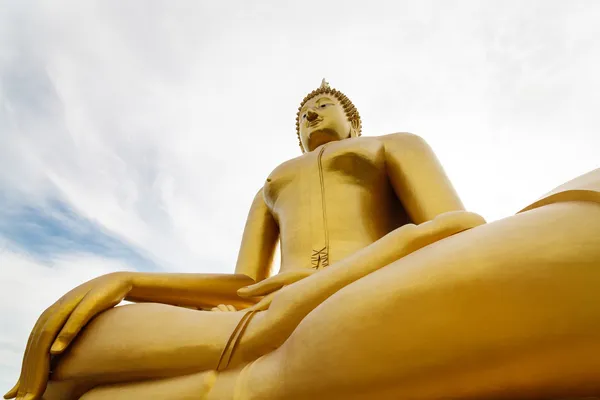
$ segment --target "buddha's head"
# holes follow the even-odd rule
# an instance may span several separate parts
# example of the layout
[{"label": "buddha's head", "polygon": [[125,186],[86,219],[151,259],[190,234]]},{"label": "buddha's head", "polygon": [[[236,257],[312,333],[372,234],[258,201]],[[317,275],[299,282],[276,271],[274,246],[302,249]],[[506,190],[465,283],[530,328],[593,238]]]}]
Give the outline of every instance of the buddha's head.
[{"label": "buddha's head", "polygon": [[339,91],[331,88],[327,82],[323,80],[321,86],[307,95],[302,102],[297,113],[296,123],[297,133],[302,151],[307,152],[312,151],[319,146],[328,142],[341,140],[361,135],[361,121],[357,109],[345,95]]}]

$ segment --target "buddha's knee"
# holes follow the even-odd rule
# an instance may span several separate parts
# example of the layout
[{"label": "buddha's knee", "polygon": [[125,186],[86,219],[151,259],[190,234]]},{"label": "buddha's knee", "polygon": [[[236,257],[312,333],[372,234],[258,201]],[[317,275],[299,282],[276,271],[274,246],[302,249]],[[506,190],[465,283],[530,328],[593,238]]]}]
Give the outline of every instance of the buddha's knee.
[{"label": "buddha's knee", "polygon": [[153,313],[161,312],[164,307],[170,307],[159,304],[131,304],[112,308],[101,313],[91,321],[78,333],[65,352],[53,361],[53,377],[59,381],[86,379],[90,373],[93,374],[99,367],[113,360],[117,361],[122,354],[123,346],[132,347],[148,327],[144,322],[152,318]]}]

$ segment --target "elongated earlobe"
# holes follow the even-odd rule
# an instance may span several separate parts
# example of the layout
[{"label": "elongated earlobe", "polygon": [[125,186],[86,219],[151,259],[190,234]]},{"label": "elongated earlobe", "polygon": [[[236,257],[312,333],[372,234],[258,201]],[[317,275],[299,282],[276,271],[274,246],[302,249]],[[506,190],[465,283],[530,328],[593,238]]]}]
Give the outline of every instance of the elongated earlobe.
[{"label": "elongated earlobe", "polygon": [[351,126],[350,129],[350,138],[353,138],[361,136],[360,131],[360,122],[357,123],[357,121],[350,121]]}]

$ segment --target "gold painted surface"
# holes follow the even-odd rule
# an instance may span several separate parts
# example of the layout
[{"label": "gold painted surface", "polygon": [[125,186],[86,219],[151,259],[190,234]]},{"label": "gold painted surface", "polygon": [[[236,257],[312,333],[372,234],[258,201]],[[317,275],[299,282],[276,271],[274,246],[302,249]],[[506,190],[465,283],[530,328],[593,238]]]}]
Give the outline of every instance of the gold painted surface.
[{"label": "gold painted surface", "polygon": [[[419,137],[406,132],[376,137],[360,137],[361,119],[348,97],[324,84],[305,98],[298,111],[297,131],[303,154],[276,167],[252,201],[234,274],[175,274],[119,273],[102,276],[72,290],[43,313],[29,338],[19,383],[5,397],[24,399],[325,399],[524,399],[550,399],[600,395],[600,170],[593,171],[552,191],[516,215],[488,224],[477,214],[466,211],[430,147]],[[276,242],[282,247],[279,273],[270,275]],[[140,304],[115,307],[123,298]]]}]

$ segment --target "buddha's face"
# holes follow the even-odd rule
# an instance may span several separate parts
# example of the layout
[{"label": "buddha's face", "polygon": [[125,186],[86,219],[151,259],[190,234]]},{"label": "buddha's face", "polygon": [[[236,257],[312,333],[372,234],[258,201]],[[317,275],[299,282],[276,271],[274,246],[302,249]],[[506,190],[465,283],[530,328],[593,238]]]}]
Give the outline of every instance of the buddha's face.
[{"label": "buddha's face", "polygon": [[341,104],[333,95],[327,94],[321,94],[312,98],[305,103],[300,111],[299,118],[299,127],[300,139],[303,147],[306,152],[310,152],[321,145],[329,142],[341,140],[350,137],[351,129],[351,124],[348,119]]}]

